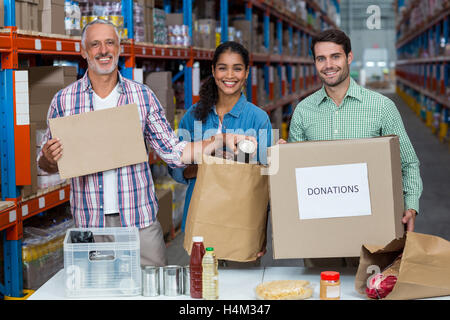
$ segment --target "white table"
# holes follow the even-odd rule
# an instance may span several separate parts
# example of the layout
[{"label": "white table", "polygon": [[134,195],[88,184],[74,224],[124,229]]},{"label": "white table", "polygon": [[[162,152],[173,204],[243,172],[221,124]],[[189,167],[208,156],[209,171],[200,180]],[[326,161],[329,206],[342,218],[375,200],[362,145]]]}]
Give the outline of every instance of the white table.
[{"label": "white table", "polygon": [[[219,269],[219,299],[224,300],[256,300],[254,289],[260,283],[275,280],[306,280],[310,282],[314,289],[313,295],[310,299],[315,300],[319,300],[320,280],[320,272],[324,270],[297,267],[263,267],[259,268],[235,269]],[[29,300],[68,300],[66,299],[81,300],[66,297],[64,291],[64,270],[62,269],[29,297]],[[359,294],[354,288],[354,280],[357,269],[335,269],[341,273],[341,300],[367,300],[365,296]],[[140,295],[136,296],[104,297],[89,297],[88,300],[106,299],[113,300],[198,300],[185,295],[171,297],[160,295],[156,297],[146,297]],[[438,300],[450,300],[450,296],[432,298]]]}]

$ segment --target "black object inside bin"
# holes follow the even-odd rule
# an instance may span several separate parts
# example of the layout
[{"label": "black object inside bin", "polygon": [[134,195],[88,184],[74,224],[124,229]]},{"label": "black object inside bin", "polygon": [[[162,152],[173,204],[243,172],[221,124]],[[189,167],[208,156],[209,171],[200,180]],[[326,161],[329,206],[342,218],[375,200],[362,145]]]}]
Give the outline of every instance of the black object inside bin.
[{"label": "black object inside bin", "polygon": [[93,231],[71,231],[70,234],[71,243],[94,243],[94,236],[92,232]]}]

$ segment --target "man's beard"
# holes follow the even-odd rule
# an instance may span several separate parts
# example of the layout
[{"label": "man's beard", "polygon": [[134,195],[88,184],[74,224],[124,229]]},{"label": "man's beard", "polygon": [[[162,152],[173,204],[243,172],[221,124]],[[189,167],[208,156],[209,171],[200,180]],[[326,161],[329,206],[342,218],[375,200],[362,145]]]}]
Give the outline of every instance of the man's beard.
[{"label": "man's beard", "polygon": [[331,83],[327,82],[327,80],[321,76],[319,72],[319,76],[322,82],[326,85],[330,87],[333,87],[337,86],[343,82],[349,75],[349,68],[347,65],[347,67],[343,69],[343,71],[337,79],[336,81]]},{"label": "man's beard", "polygon": [[[87,59],[89,68],[96,72],[97,74],[106,75],[110,74],[117,68],[118,64],[118,57],[119,56],[115,57],[111,54],[108,54],[104,55],[98,54],[100,55],[95,56],[93,61],[88,57]],[[112,57],[113,61],[111,67],[108,69],[104,69],[100,67],[96,61],[97,58],[101,58],[103,57]]]}]

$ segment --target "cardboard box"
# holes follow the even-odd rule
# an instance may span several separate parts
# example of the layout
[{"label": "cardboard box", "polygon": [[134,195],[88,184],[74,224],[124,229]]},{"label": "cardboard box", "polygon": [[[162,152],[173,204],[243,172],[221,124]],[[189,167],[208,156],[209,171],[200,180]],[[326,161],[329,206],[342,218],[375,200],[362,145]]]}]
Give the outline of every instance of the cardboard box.
[{"label": "cardboard box", "polygon": [[174,97],[175,93],[172,87],[172,72],[152,72],[147,75],[145,79],[145,84],[153,91],[161,105],[165,109],[166,117],[170,124],[173,129],[174,123],[175,108]]},{"label": "cardboard box", "polygon": [[157,218],[161,225],[164,236],[170,233],[173,227],[172,206],[172,191],[169,189],[156,189],[156,197],[157,195],[159,209],[157,214]]},{"label": "cardboard box", "polygon": [[250,24],[251,26],[250,21],[246,20],[235,20],[234,22],[233,20],[233,25],[236,29],[241,31],[242,37],[242,43],[245,48],[249,51],[252,51],[252,37],[253,33],[248,31],[251,30]]},{"label": "cardboard box", "polygon": [[44,6],[45,9],[39,11],[39,15],[41,18],[41,30],[43,33],[58,34],[66,34],[65,29],[65,14],[64,3],[61,5],[57,3],[52,3],[47,6]]},{"label": "cardboard box", "polygon": [[35,122],[46,122],[48,110],[51,102],[55,94],[60,90],[77,80],[77,72],[76,67],[70,67],[45,66],[41,67],[32,67],[28,69],[29,101],[29,107],[30,121]]},{"label": "cardboard box", "polygon": [[2,0],[0,3],[0,27],[4,27],[4,4]]},{"label": "cardboard box", "polygon": [[355,257],[360,255],[361,245],[385,243],[403,235],[404,229],[401,219],[403,214],[403,202],[402,179],[398,136],[387,136],[374,138],[346,140],[301,142],[274,146],[269,149],[271,175],[269,177],[273,234],[273,255],[275,259],[296,258]]},{"label": "cardboard box", "polygon": [[59,172],[61,179],[65,179],[94,173],[136,164],[148,161],[148,156],[146,151],[138,108],[136,104],[131,104],[102,110],[89,112],[66,117],[49,119],[49,124],[52,136],[60,138],[64,151],[63,155],[58,162]]},{"label": "cardboard box", "polygon": [[183,13],[169,13],[171,14],[166,14],[166,25],[168,26],[179,25],[183,25]]},{"label": "cardboard box", "polygon": [[215,49],[216,47],[216,35],[215,31],[216,29],[217,21],[212,19],[199,19],[197,21],[198,43],[199,47],[209,49]]},{"label": "cardboard box", "polygon": [[15,1],[16,25],[18,29],[32,31],[40,31],[39,26],[38,2],[34,0],[28,0],[26,1]]},{"label": "cardboard box", "polygon": [[73,66],[42,66],[38,67],[32,67],[28,69],[29,73],[29,82],[30,86],[39,85],[50,85],[59,86],[63,88],[76,81],[77,79],[77,68]]}]

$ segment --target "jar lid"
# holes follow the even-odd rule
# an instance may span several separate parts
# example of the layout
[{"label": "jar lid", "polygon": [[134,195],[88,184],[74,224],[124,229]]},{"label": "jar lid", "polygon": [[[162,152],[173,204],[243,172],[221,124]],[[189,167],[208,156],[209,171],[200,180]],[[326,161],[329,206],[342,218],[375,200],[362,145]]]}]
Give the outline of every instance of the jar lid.
[{"label": "jar lid", "polygon": [[191,239],[193,239],[193,242],[203,242],[204,240],[202,236],[195,236]]},{"label": "jar lid", "polygon": [[321,272],[321,280],[336,281],[338,281],[340,277],[340,276],[339,272],[331,271],[323,271],[325,272]]}]

